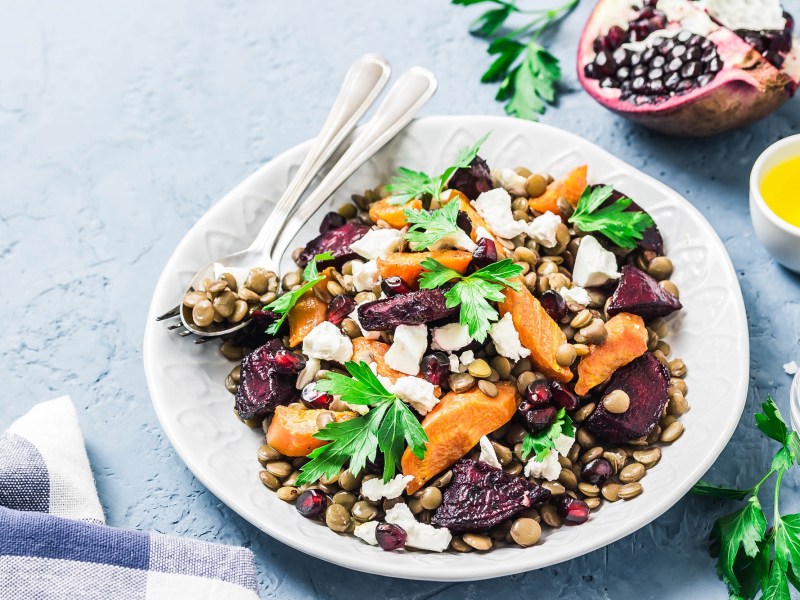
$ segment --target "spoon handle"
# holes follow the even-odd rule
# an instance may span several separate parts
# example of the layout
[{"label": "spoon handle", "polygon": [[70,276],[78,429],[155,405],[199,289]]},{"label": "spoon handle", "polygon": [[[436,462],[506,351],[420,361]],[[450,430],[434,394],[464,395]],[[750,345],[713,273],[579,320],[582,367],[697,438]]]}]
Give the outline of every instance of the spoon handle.
[{"label": "spoon handle", "polygon": [[271,212],[266,222],[251,245],[249,250],[263,250],[277,238],[303,193],[322,167],[351,132],[358,121],[372,104],[384,87],[390,75],[390,66],[386,59],[376,54],[366,54],[353,63],[346,76],[336,99],[318,136],[291,181]]},{"label": "spoon handle", "polygon": [[344,154],[332,168],[323,180],[297,209],[276,239],[274,246],[266,249],[275,262],[279,261],[288,246],[299,230],[322,204],[366,161],[370,158],[405,127],[419,110],[436,91],[437,81],[433,73],[421,67],[414,67],[402,75],[391,89],[371,119]]}]

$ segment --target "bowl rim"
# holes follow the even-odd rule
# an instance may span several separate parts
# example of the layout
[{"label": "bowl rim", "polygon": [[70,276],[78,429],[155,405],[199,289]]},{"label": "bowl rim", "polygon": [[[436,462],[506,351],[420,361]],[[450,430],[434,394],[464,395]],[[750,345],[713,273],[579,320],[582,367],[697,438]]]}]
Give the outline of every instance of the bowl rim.
[{"label": "bowl rim", "polygon": [[773,157],[776,152],[790,146],[796,146],[800,157],[800,134],[795,134],[781,139],[767,147],[756,160],[752,168],[749,180],[750,196],[758,209],[771,223],[790,235],[800,239],[800,228],[786,221],[777,215],[764,199],[760,190],[760,184],[764,175],[764,166],[769,159]]},{"label": "bowl rim", "polygon": [[[206,218],[231,196],[248,187],[266,165],[308,148],[313,139],[296,145],[277,155],[243,180],[206,211],[184,236],[166,263],[155,287],[145,327],[143,357],[148,388],[153,400],[154,409],[164,432],[180,458],[198,480],[231,510],[274,539],[311,556],[357,571],[414,580],[451,581],[470,581],[510,575],[546,567],[563,562],[559,560],[538,566],[521,566],[513,561],[498,562],[486,559],[480,567],[473,565],[468,573],[460,571],[458,577],[448,574],[447,565],[421,574],[416,565],[398,564],[389,569],[380,567],[381,563],[362,562],[358,556],[350,556],[334,545],[310,552],[307,546],[293,537],[274,530],[268,531],[258,524],[248,509],[237,505],[235,497],[229,490],[212,482],[199,463],[198,459],[173,431],[173,426],[164,426],[167,416],[164,406],[155,401],[154,389],[157,381],[153,374],[160,368],[153,353],[149,352],[150,341],[164,325],[153,320],[163,307],[156,305],[158,291],[163,285],[177,250],[191,232],[201,227]],[[720,250],[721,266],[736,285],[737,290],[732,318],[737,324],[736,330],[745,333],[738,343],[742,353],[742,367],[749,371],[750,349],[745,306],[732,261],[719,236],[700,211],[683,196],[655,178],[632,166],[596,144],[574,133],[557,127],[504,116],[470,115],[426,116],[415,120],[411,124],[444,124],[450,126],[478,124],[490,129],[515,125],[520,128],[534,127],[543,130],[552,130],[580,144],[587,144],[611,162],[620,166],[651,186],[661,189],[679,200],[682,208],[706,230],[710,243]],[[651,499],[650,508],[645,519],[637,519],[634,526],[627,525],[604,535],[595,540],[580,554],[564,560],[569,560],[606,546],[632,534],[661,516],[678,502],[715,462],[729,442],[741,418],[747,397],[747,378],[745,375],[734,409],[734,413],[703,459],[695,463],[676,485],[673,493]],[[425,556],[436,558],[437,553],[424,553]]]}]

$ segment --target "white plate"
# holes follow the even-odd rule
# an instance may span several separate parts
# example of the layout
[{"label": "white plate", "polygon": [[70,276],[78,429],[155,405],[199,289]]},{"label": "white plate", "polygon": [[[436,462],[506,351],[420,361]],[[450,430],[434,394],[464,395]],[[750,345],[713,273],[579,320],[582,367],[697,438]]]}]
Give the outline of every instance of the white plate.
[{"label": "white plate", "polygon": [[[702,215],[680,195],[580,137],[545,125],[501,117],[428,117],[411,123],[408,129],[359,170],[333,198],[329,206],[339,206],[353,194],[375,186],[401,165],[434,173],[444,168],[458,150],[489,131],[493,132],[480,153],[492,166],[526,166],[559,175],[580,164],[588,164],[590,182],[613,184],[650,212],[660,228],[675,269],[674,281],[680,287],[684,309],[673,318],[668,343],[687,364],[690,410],[682,419],[687,431],[675,444],[664,448],[662,461],[644,478],[644,494],[631,502],[605,503],[584,525],[553,530],[540,545],[527,549],[504,547],[486,554],[389,553],[305,519],[259,482],[256,452],[264,436],[243,426],[232,413],[233,399],[222,384],[232,364],[222,358],[215,344],[196,345],[169,332],[153,318],[174,305],[197,267],[248,244],[271,208],[268,199],[277,199],[309,147],[310,141],[287,151],[254,173],[210,209],[182,240],[165,267],[153,295],[144,338],[144,362],[149,388],[158,418],[180,457],[207,488],[244,518],[273,537],[305,553],[356,570],[404,578],[446,581],[477,580],[528,571],[572,559],[622,538],[652,521],[676,503],[713,463],[730,438],[740,418],[745,403],[749,369],[749,343],[744,306],[738,282],[724,246]],[[322,212],[311,228],[298,236],[298,246],[313,237]]]}]

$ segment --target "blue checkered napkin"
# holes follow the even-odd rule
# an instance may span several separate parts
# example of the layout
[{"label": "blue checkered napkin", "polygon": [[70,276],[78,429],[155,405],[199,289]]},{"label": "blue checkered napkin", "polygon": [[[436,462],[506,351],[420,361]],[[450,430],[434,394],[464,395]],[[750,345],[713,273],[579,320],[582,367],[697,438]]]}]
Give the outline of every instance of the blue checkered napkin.
[{"label": "blue checkered napkin", "polygon": [[258,600],[253,554],[247,549],[161,535],[118,529],[105,526],[74,408],[68,397],[35,406],[0,437],[0,600],[109,600],[181,600]]}]

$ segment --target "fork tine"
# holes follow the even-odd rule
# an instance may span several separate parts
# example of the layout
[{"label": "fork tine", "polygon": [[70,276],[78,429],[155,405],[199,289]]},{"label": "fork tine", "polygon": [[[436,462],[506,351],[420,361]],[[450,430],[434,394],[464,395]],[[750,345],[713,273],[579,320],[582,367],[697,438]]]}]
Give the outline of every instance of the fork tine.
[{"label": "fork tine", "polygon": [[178,335],[182,337],[186,337],[192,335],[193,335],[191,331],[185,329],[185,330],[178,332]]},{"label": "fork tine", "polygon": [[160,316],[156,317],[156,321],[160,322],[161,321],[166,320],[179,315],[180,313],[180,304],[169,311],[165,313]]},{"label": "fork tine", "polygon": [[201,336],[203,337],[199,337],[193,342],[196,344],[203,344],[213,339],[212,337],[208,336]]}]

